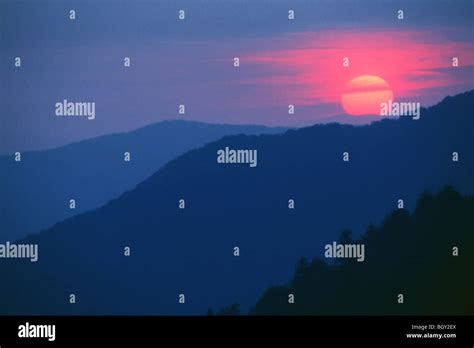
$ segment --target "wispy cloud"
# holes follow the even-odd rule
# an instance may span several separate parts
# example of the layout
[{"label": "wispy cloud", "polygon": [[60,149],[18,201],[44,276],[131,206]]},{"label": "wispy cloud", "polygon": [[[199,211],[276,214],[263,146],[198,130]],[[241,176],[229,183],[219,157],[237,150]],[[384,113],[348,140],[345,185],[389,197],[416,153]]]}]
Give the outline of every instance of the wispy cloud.
[{"label": "wispy cloud", "polygon": [[[314,32],[292,33],[275,39],[275,44],[265,42],[266,50],[257,49],[240,58],[244,64],[253,65],[254,75],[234,80],[234,83],[259,86],[260,93],[273,95],[275,100],[284,103],[313,104],[338,101],[346,83],[356,76],[363,75],[377,75],[386,80],[398,98],[422,96],[427,97],[431,89],[440,87],[466,89],[472,88],[472,68],[474,64],[474,42],[448,40],[446,32],[438,28],[440,35],[433,31],[391,30],[332,30]],[[459,68],[452,67],[453,56],[459,59]],[[343,67],[343,57],[349,58],[349,67]],[[465,69],[468,73],[460,76],[457,71]]]}]

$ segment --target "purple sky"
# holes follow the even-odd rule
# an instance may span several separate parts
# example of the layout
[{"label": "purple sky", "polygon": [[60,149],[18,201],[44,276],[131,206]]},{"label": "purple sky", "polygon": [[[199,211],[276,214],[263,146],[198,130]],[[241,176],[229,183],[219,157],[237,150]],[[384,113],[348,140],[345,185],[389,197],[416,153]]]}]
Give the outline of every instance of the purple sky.
[{"label": "purple sky", "polygon": [[[209,1],[131,1],[19,2],[7,1],[0,4],[1,48],[0,72],[3,82],[1,86],[0,153],[49,148],[104,134],[130,130],[166,119],[184,119],[216,123],[256,124],[298,126],[313,124],[344,112],[338,98],[347,82],[358,74],[376,74],[386,79],[397,97],[415,99],[425,105],[434,104],[447,95],[471,89],[474,75],[473,1],[383,1],[317,1]],[[55,117],[55,103],[63,100],[96,102],[96,117],[92,122],[82,118]],[[353,57],[353,70],[340,70],[342,56]],[[460,68],[451,70],[451,56],[460,56]],[[290,102],[296,105],[296,115],[288,115],[287,106]],[[176,19],[180,8],[185,9],[187,18],[183,21]],[[289,21],[286,16],[290,8],[296,11],[295,21]],[[77,20],[68,19],[69,8],[77,10]],[[131,57],[131,68],[123,68],[123,57]],[[178,104],[186,104],[186,115],[178,115]],[[14,68],[14,59],[18,55],[22,60],[21,68]],[[241,57],[241,66],[234,69],[232,58]],[[406,13],[402,22],[396,18],[400,7]]]}]

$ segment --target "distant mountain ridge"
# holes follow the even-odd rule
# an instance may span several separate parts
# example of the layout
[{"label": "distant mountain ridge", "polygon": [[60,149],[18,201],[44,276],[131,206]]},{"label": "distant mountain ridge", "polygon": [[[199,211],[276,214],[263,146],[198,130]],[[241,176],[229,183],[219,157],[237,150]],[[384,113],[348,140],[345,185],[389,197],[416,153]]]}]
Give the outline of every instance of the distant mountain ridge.
[{"label": "distant mountain ridge", "polygon": [[[356,238],[369,223],[377,223],[403,199],[405,208],[411,211],[423,190],[434,191],[448,184],[463,194],[474,193],[474,121],[471,115],[474,105],[474,91],[443,99],[441,103],[422,111],[420,120],[405,118],[375,122],[368,126],[318,125],[274,135],[228,136],[186,153],[171,161],[136,187],[98,209],[68,219],[20,242],[38,244],[40,249],[38,263],[9,260],[0,261],[0,273],[7,287],[0,289],[0,314],[205,314],[208,308],[218,308],[236,301],[247,309],[269,285],[285,282],[291,275],[294,263],[302,256],[311,257],[320,255],[324,245],[338,239],[341,229],[350,228]],[[217,151],[225,148],[258,150],[258,165],[254,168],[239,164],[219,164],[216,160]],[[67,301],[72,292],[78,297],[74,306]],[[178,302],[179,293],[186,296],[185,305]],[[459,153],[459,161],[453,163],[453,152]],[[124,249],[129,245],[131,256],[124,256]],[[181,198],[185,201],[185,209],[178,209]],[[289,209],[289,199],[294,200],[295,208]],[[344,152],[348,153],[350,161],[343,161]],[[239,256],[235,256],[235,247],[239,247]]]},{"label": "distant mountain ridge", "polygon": [[[0,241],[13,240],[37,232],[69,217],[99,207],[128,190],[158,170],[162,165],[187,151],[230,134],[251,134],[284,132],[286,128],[271,128],[263,126],[212,124],[180,120],[166,121],[147,126],[131,132],[113,134],[81,141],[54,149],[42,151],[22,152],[22,162],[14,162],[14,155],[0,156],[0,193],[5,198],[0,201]],[[76,199],[76,210],[69,209],[69,199]],[[124,152],[130,152],[130,162],[124,162]]]}]

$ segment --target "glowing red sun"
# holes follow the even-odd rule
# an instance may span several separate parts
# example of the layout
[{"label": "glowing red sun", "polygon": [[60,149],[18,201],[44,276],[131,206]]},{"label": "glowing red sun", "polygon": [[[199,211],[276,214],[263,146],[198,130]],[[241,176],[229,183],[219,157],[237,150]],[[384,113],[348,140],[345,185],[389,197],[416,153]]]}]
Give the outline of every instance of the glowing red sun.
[{"label": "glowing red sun", "polygon": [[347,85],[341,97],[341,102],[345,112],[351,115],[380,115],[380,104],[391,99],[393,100],[393,92],[386,81],[378,76],[372,75],[363,75],[352,79]]}]

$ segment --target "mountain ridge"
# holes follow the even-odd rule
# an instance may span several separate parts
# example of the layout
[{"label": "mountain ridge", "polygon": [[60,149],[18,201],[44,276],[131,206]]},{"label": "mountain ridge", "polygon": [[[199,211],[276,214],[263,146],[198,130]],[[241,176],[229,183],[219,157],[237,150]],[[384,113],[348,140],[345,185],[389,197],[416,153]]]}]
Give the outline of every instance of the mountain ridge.
[{"label": "mountain ridge", "polygon": [[[111,199],[130,189],[157,170],[168,161],[193,148],[201,146],[208,142],[229,134],[270,132],[275,133],[285,130],[285,128],[273,128],[261,126],[217,125],[192,121],[178,120],[157,123],[130,132],[113,134],[76,142],[50,150],[21,153],[21,162],[15,162],[13,155],[0,156],[0,165],[1,171],[0,192],[9,199],[0,201],[0,240],[16,239],[29,233],[35,233],[73,215],[87,211],[105,204]],[[68,205],[69,199],[75,199],[77,204],[76,209],[69,209]],[[130,152],[130,162],[124,162],[124,152]],[[29,212],[24,209],[35,209],[35,215]]]},{"label": "mountain ridge", "polygon": [[[292,274],[294,262],[301,257],[319,255],[324,244],[337,239],[340,231],[348,227],[357,237],[368,224],[378,222],[403,199],[406,210],[412,210],[420,194],[449,184],[465,195],[473,192],[474,152],[472,132],[474,124],[469,116],[474,104],[474,91],[453,98],[435,108],[424,109],[420,120],[403,119],[379,121],[366,126],[318,125],[274,135],[228,136],[190,151],[171,161],[138,185],[100,208],[66,220],[22,241],[40,244],[40,255],[37,264],[19,263],[0,271],[12,286],[0,298],[18,300],[0,304],[6,313],[83,314],[202,314],[209,308],[219,308],[236,300],[244,307],[251,305],[268,285],[282,282]],[[226,146],[236,149],[258,149],[258,166],[217,164],[216,152]],[[50,284],[47,290],[39,290],[33,295],[28,292],[34,279],[48,279]],[[69,305],[66,296],[73,291],[80,300],[73,306]],[[179,293],[186,294],[186,306],[178,303]],[[460,162],[452,162],[452,151],[459,151]],[[125,257],[122,250],[128,245],[131,249],[131,257]],[[184,198],[186,209],[179,209],[178,201]],[[344,163],[342,154],[347,151],[351,160]],[[296,209],[289,209],[289,198],[294,200]],[[240,247],[240,256],[233,256],[235,246]]]}]

